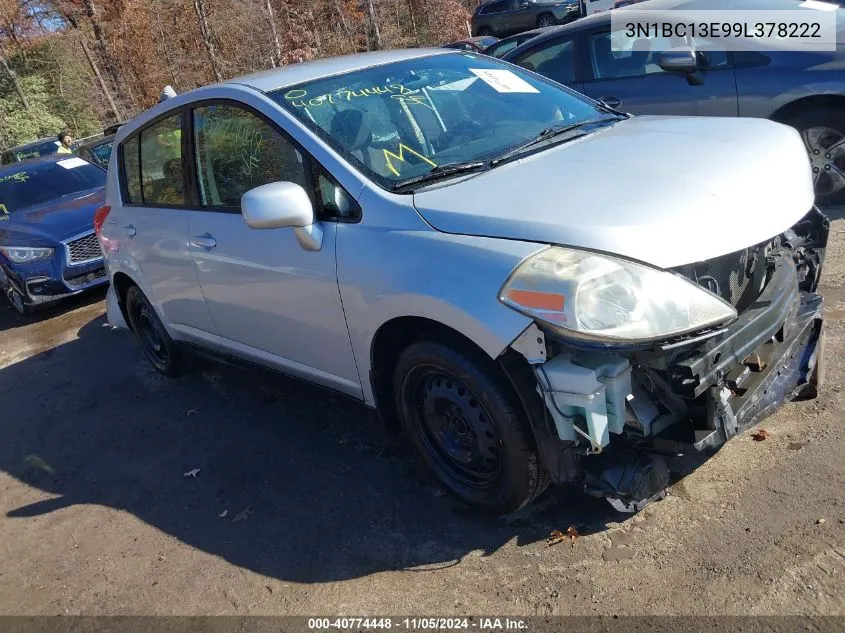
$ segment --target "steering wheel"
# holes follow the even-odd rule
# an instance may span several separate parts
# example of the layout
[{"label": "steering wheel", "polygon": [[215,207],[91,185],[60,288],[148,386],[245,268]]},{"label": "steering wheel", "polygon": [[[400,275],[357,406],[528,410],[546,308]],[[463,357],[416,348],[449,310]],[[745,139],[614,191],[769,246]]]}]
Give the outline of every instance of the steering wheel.
[{"label": "steering wheel", "polygon": [[459,123],[454,126],[443,135],[440,145],[446,147],[450,147],[462,142],[471,142],[487,135],[488,129],[475,120],[467,120]]}]

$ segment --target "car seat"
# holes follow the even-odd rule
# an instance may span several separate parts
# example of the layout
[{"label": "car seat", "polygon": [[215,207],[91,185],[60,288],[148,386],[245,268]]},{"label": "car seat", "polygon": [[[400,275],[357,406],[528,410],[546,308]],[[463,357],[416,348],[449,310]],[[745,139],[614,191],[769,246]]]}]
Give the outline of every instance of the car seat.
[{"label": "car seat", "polygon": [[651,50],[651,41],[647,38],[639,38],[634,42],[631,54],[626,61],[625,68],[625,75],[637,75],[646,74],[646,65],[649,59]]},{"label": "car seat", "polygon": [[360,110],[354,109],[347,109],[335,114],[330,124],[330,135],[354,156],[363,162],[367,167],[372,169],[372,162],[369,150],[373,140],[372,130],[365,120],[364,114]]},{"label": "car seat", "polygon": [[536,72],[557,82],[564,84],[570,83],[574,80],[573,71],[574,73],[573,53],[572,46],[566,46],[553,58],[538,65]]},{"label": "car seat", "polygon": [[612,52],[612,44],[609,36],[602,36],[594,41],[593,46],[596,68],[594,69],[597,78],[611,77],[615,75],[614,70],[615,59]]}]

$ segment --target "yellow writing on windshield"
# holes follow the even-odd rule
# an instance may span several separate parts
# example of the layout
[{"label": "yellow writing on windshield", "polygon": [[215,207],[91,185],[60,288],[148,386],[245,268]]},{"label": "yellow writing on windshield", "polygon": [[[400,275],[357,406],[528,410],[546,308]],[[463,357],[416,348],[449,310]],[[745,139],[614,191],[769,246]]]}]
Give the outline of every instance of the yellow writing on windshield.
[{"label": "yellow writing on windshield", "polygon": [[409,147],[401,143],[398,145],[398,154],[386,149],[383,149],[386,165],[390,172],[399,177],[400,173],[394,165],[392,160],[396,160],[400,162],[406,162],[406,154],[412,154],[431,166],[436,167],[437,165],[427,157],[421,154]]},{"label": "yellow writing on windshield", "polygon": [[9,219],[9,213],[5,205],[1,203],[0,204],[0,221]]},{"label": "yellow writing on windshield", "polygon": [[387,94],[393,96],[410,95],[414,92],[401,84],[391,84],[382,86],[373,86],[357,90],[345,88],[339,89],[332,93],[309,97],[306,90],[300,89],[294,89],[285,93],[285,98],[295,107],[319,106],[328,103],[333,105],[339,102],[348,102],[356,99]]},{"label": "yellow writing on windshield", "polygon": [[0,177],[0,183],[7,182],[7,181],[24,182],[29,179],[29,175],[25,172],[18,172],[4,176]]}]

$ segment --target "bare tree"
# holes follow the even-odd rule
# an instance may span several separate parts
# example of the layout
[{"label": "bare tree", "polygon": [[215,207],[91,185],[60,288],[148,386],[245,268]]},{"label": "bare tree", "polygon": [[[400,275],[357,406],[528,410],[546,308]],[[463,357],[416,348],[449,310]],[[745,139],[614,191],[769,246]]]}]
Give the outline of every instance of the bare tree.
[{"label": "bare tree", "polygon": [[413,33],[414,35],[415,41],[419,46],[420,42],[419,33],[417,27],[414,15],[412,0],[407,0],[408,12]]},{"label": "bare tree", "polygon": [[171,85],[178,88],[178,84],[176,71],[176,67],[172,59],[171,50],[172,47],[165,36],[161,21],[160,11],[154,7],[153,12],[154,19],[160,41],[159,43],[163,52],[167,67],[169,76],[171,80]]},{"label": "bare tree", "polygon": [[0,52],[0,64],[11,80],[18,95],[21,100],[24,107],[28,112],[31,109],[25,93],[15,72],[9,65],[1,50]]},{"label": "bare tree", "polygon": [[222,82],[222,75],[217,57],[207,16],[205,4],[205,0],[194,0],[194,6],[200,27],[204,45],[210,61],[214,77],[217,82]]},{"label": "bare tree", "polygon": [[274,12],[272,7],[271,0],[265,0],[271,36],[271,43],[273,46],[273,52],[270,57],[272,66],[276,67],[279,65],[283,65],[283,56],[275,21]]},{"label": "bare tree", "polygon": [[109,106],[117,121],[121,120],[121,115],[108,88],[84,39],[80,37],[79,41],[82,48],[94,74],[99,84],[104,97],[107,101]]},{"label": "bare tree", "polygon": [[364,0],[364,8],[367,18],[367,30],[368,50],[379,50],[383,48],[382,42],[374,5],[373,0]]},{"label": "bare tree", "polygon": [[[103,27],[98,15],[93,0],[84,0],[85,10],[93,29],[100,51],[101,58],[112,81],[115,90],[120,91],[123,87],[118,74],[117,67],[110,55]],[[119,113],[114,109],[115,114]]]},{"label": "bare tree", "polygon": [[[15,3],[8,0],[0,0],[0,28],[16,47],[25,64],[27,59],[26,49],[18,36],[18,31],[21,30],[21,25],[17,18],[20,14],[20,9]],[[29,44],[30,41],[24,31],[24,36]]]},{"label": "bare tree", "polygon": [[346,18],[345,13],[340,3],[340,0],[333,0],[334,4],[334,9],[339,18],[342,29],[346,38],[349,42],[352,51],[355,51],[355,42],[348,22]]}]

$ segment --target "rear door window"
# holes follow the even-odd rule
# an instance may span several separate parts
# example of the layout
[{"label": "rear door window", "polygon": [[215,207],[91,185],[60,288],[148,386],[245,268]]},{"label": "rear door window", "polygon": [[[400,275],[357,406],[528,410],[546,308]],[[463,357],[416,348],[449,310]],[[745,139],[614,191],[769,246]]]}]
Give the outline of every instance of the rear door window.
[{"label": "rear door window", "polygon": [[179,113],[160,120],[142,131],[140,136],[141,150],[140,166],[141,170],[142,198],[144,204],[158,206],[182,206],[186,204],[184,185],[181,134],[183,116]]}]

